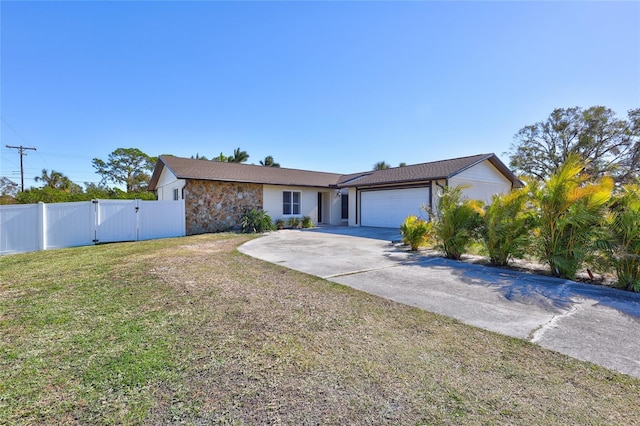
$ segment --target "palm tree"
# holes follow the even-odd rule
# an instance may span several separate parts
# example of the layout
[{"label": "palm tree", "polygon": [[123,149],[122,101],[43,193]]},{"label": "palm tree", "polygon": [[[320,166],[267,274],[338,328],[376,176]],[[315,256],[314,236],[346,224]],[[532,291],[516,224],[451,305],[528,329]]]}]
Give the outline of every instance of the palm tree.
[{"label": "palm tree", "polygon": [[232,155],[227,158],[227,162],[240,163],[246,162],[249,158],[249,154],[245,151],[241,150],[238,146],[234,151],[233,155]]},{"label": "palm tree", "polygon": [[263,166],[270,167],[280,167],[280,164],[275,162],[273,156],[269,156],[266,156],[264,160],[260,160],[260,164]]},{"label": "palm tree", "polygon": [[615,268],[618,280],[615,286],[631,291],[640,292],[640,186],[633,184],[628,184],[622,188],[621,192],[613,199],[609,214],[606,219],[605,225],[605,235],[598,245],[603,251],[608,261]]},{"label": "palm tree", "polygon": [[539,188],[535,189],[534,200],[539,210],[539,228],[537,238],[537,247],[540,259],[550,266],[553,275],[564,278],[573,279],[577,271],[594,247],[596,234],[603,219],[607,203],[610,199],[614,183],[609,176],[593,182],[590,176],[584,172],[584,165],[577,155],[571,154],[557,171],[548,178]]},{"label": "palm tree", "polygon": [[228,158],[222,152],[217,156],[212,158],[211,161],[226,162],[227,162]]},{"label": "palm tree", "polygon": [[454,187],[445,187],[437,202],[435,211],[428,211],[430,218],[433,222],[432,228],[436,243],[436,248],[441,249],[447,259],[459,260],[479,233],[481,228],[482,201],[466,199],[463,192],[470,185],[459,185]]},{"label": "palm tree", "polygon": [[67,191],[71,189],[73,182],[61,172],[58,172],[52,169],[50,173],[45,169],[42,169],[41,175],[34,178],[35,182],[42,181],[45,187]]},{"label": "palm tree", "polygon": [[533,210],[526,208],[529,198],[528,189],[520,188],[504,194],[497,194],[492,197],[491,204],[485,207],[483,216],[482,237],[483,242],[488,251],[491,264],[502,266],[507,265],[511,258],[522,258],[526,253],[531,241],[530,235],[534,222]]},{"label": "palm tree", "polygon": [[372,170],[376,171],[378,170],[382,170],[389,169],[390,167],[390,165],[384,161],[380,161],[380,162],[375,163]]}]

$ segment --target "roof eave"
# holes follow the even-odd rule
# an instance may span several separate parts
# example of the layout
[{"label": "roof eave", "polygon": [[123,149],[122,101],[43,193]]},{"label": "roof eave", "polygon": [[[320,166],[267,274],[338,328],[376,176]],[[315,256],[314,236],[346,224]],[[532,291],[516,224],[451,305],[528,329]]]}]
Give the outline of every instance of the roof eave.
[{"label": "roof eave", "polygon": [[439,180],[443,180],[448,178],[445,176],[435,176],[437,177],[432,177],[416,179],[396,181],[379,182],[375,183],[367,184],[347,184],[349,185],[341,184],[336,185],[339,188],[358,188],[356,187],[369,188],[381,187],[398,186],[400,185],[411,184],[428,183],[432,181]]},{"label": "roof eave", "polygon": [[266,185],[296,187],[321,188],[333,189],[338,187],[334,184],[324,185],[307,184],[291,182],[271,182],[251,180],[232,179],[216,178],[209,178],[189,176],[176,176],[180,179],[189,180],[196,180],[216,182],[237,183],[257,184]]},{"label": "roof eave", "polygon": [[[155,191],[160,176],[164,167],[168,167],[164,161],[163,162],[162,156],[159,156],[158,158],[151,177],[148,188],[151,191]],[[170,167],[169,170],[171,170]]]}]

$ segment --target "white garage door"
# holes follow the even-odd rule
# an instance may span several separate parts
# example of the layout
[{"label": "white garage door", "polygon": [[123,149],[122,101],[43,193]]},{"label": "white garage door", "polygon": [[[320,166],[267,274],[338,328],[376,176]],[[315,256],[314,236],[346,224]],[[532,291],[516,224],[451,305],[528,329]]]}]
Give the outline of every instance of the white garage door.
[{"label": "white garage door", "polygon": [[421,205],[428,205],[429,199],[429,187],[420,187],[422,188],[401,189],[391,190],[369,191],[361,192],[361,226],[384,227],[399,227],[407,216],[412,215],[425,218],[427,213],[421,209]]}]

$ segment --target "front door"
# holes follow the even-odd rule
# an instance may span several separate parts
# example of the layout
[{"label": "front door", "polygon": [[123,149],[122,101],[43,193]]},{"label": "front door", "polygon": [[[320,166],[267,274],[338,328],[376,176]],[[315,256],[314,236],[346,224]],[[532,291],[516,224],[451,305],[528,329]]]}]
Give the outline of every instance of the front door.
[{"label": "front door", "polygon": [[322,223],[322,193],[320,192],[318,192],[317,199],[317,221],[318,223]]},{"label": "front door", "polygon": [[341,217],[344,221],[348,219],[349,205],[348,203],[349,199],[348,194],[342,194],[341,201],[342,202],[341,209]]}]

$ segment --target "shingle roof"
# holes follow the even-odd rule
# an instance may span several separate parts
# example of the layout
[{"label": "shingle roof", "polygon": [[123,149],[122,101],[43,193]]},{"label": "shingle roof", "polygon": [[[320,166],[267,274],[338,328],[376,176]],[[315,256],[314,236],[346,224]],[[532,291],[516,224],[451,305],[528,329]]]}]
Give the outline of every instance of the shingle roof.
[{"label": "shingle roof", "polygon": [[167,167],[178,179],[192,179],[297,186],[316,187],[352,187],[379,186],[420,182],[438,179],[447,179],[483,161],[488,160],[512,182],[514,187],[519,187],[523,185],[517,178],[495,154],[480,154],[472,156],[450,159],[376,171],[370,171],[345,175],[330,173],[283,168],[277,168],[243,164],[191,159],[171,156],[160,156],[157,163],[149,186],[150,190],[155,190],[162,168]]},{"label": "shingle roof", "polygon": [[344,175],[338,183],[338,187],[355,187],[388,185],[426,181],[441,179],[448,179],[477,164],[483,161],[488,160],[510,180],[512,181],[514,187],[521,186],[521,182],[517,178],[498,158],[495,154],[480,154],[472,156],[437,161],[362,173],[358,174]]},{"label": "shingle roof", "polygon": [[167,167],[178,179],[193,179],[238,182],[296,186],[325,187],[335,186],[341,176],[340,174],[271,167],[204,160],[200,160],[169,156],[160,156],[157,163],[149,186],[151,190],[155,190],[162,167]]}]

